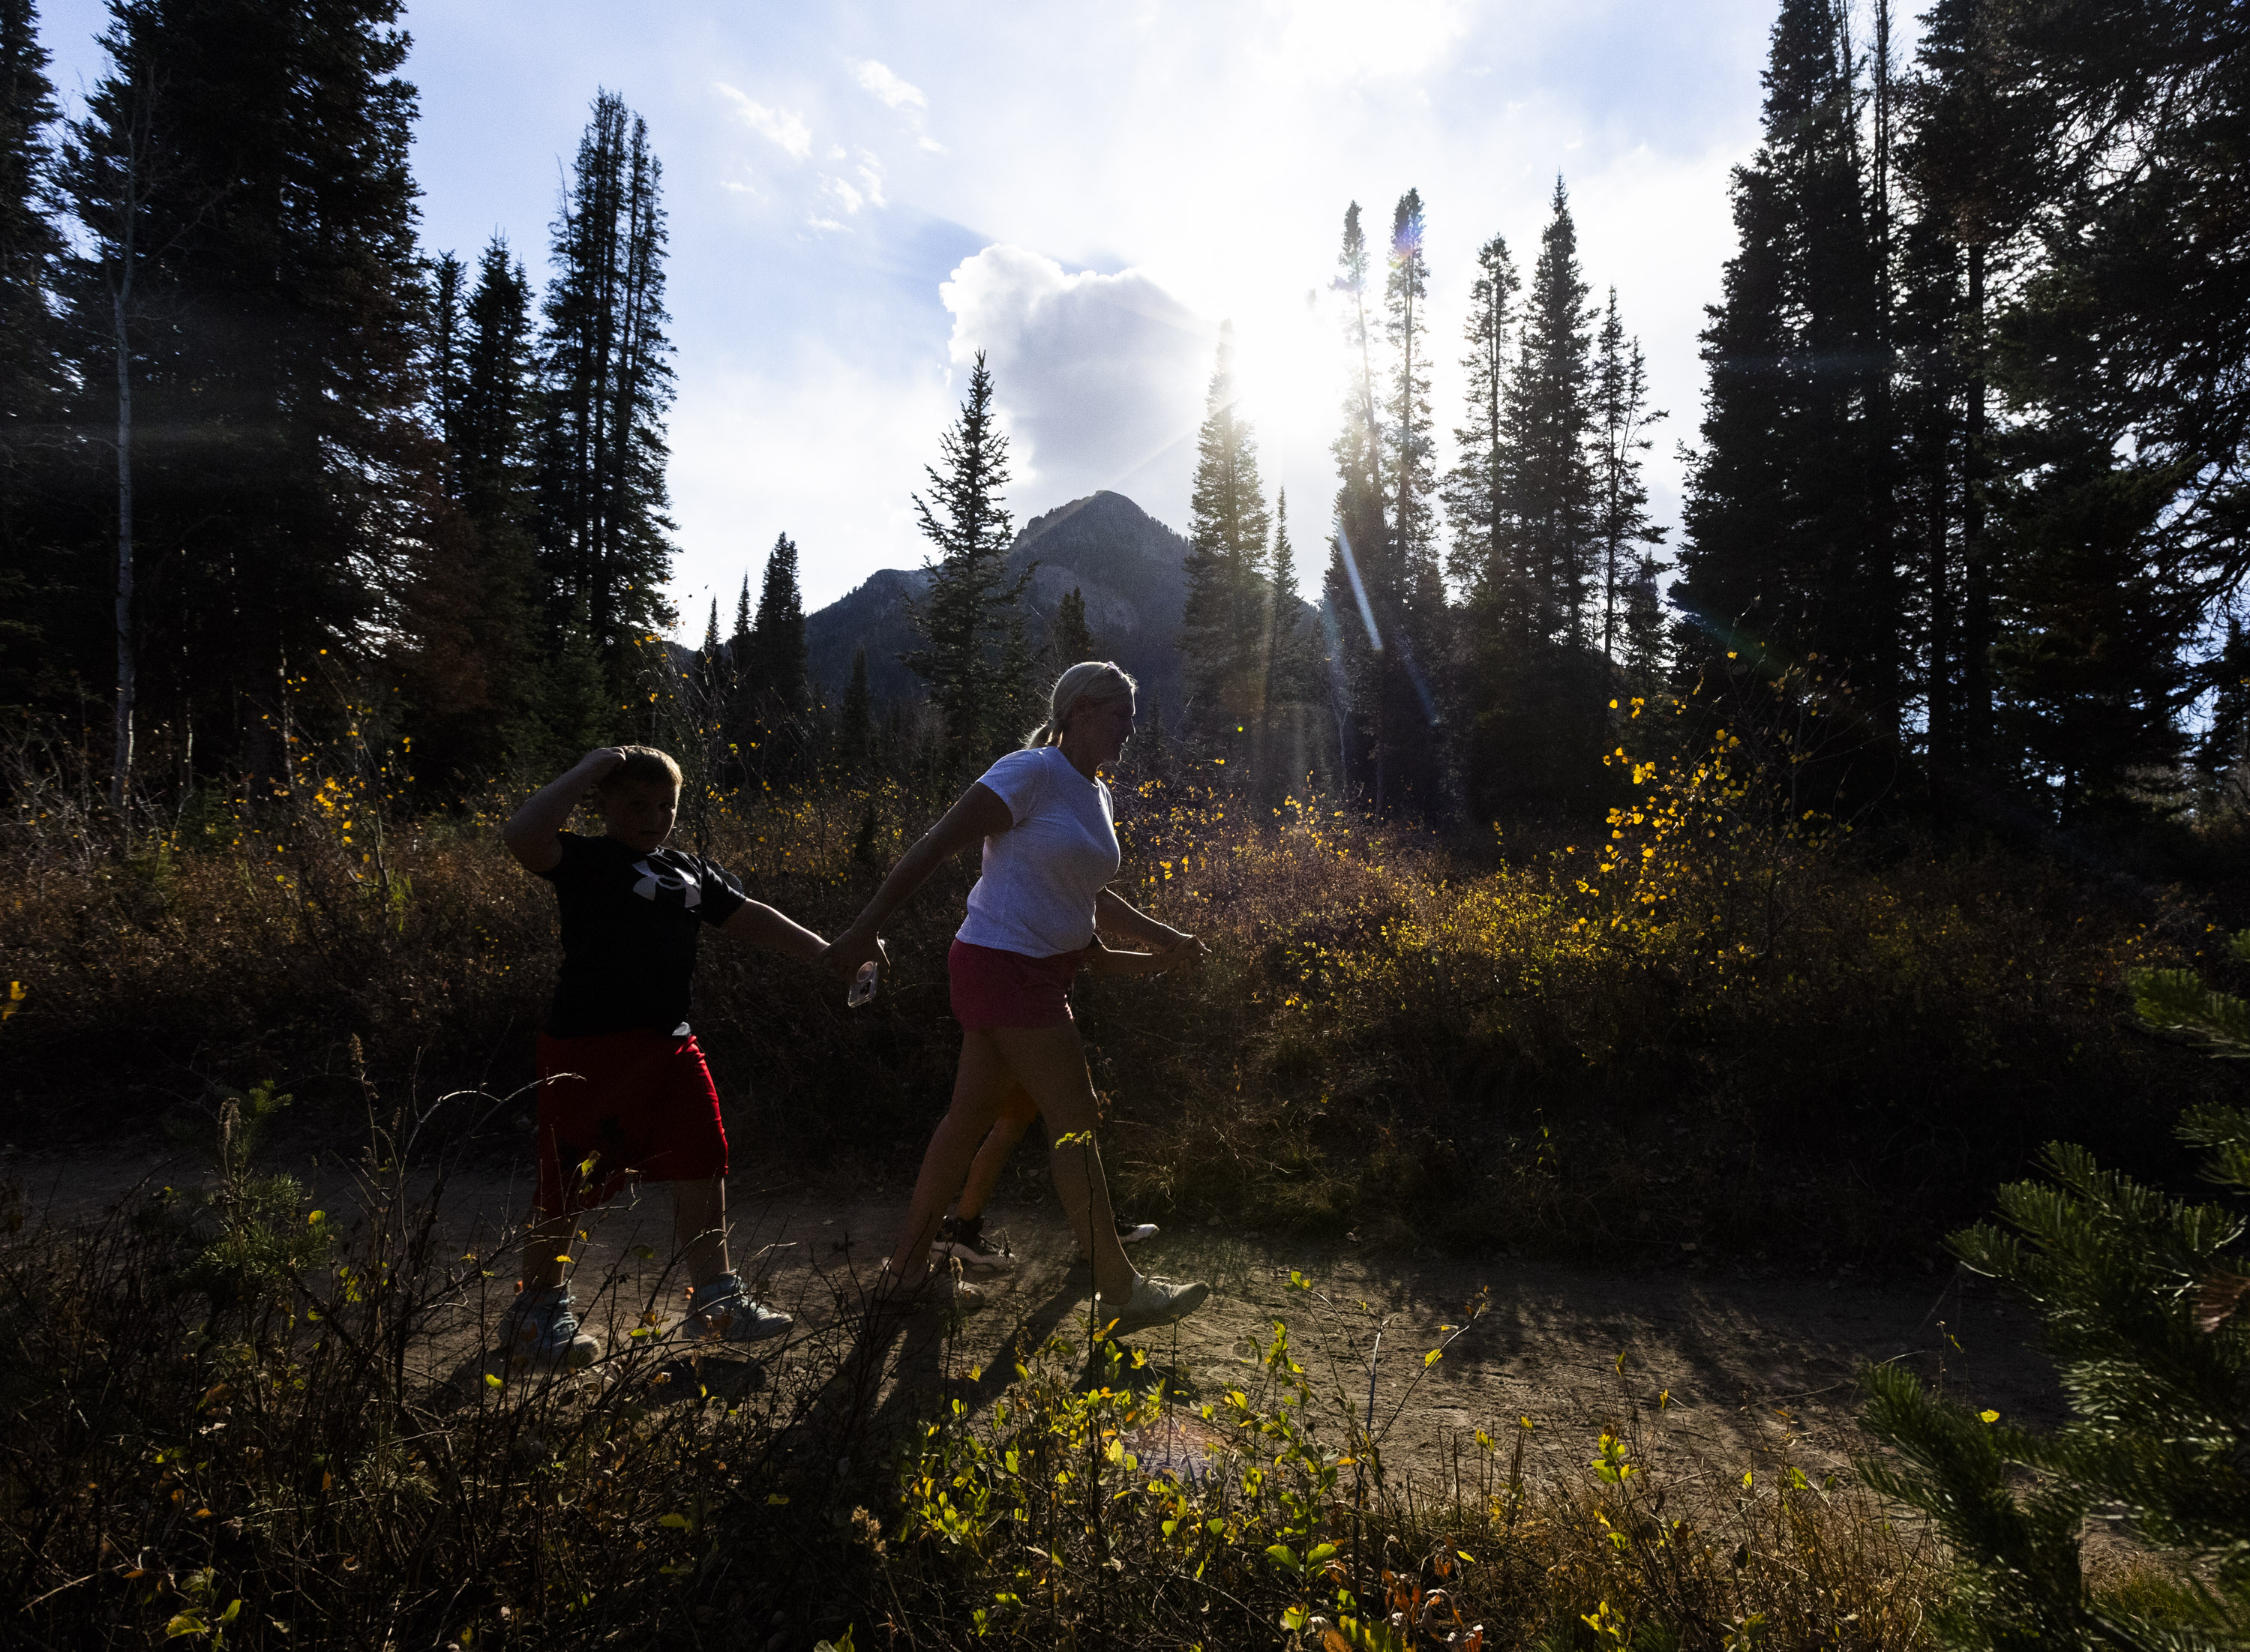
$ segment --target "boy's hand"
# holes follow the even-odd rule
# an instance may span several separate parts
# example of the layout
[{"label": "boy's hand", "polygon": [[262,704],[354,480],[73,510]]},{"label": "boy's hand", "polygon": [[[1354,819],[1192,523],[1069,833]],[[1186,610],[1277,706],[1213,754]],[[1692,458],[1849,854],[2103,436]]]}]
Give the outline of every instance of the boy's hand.
[{"label": "boy's hand", "polygon": [[577,767],[585,773],[590,784],[597,784],[623,765],[626,760],[623,748],[612,747],[591,749],[581,759]]}]

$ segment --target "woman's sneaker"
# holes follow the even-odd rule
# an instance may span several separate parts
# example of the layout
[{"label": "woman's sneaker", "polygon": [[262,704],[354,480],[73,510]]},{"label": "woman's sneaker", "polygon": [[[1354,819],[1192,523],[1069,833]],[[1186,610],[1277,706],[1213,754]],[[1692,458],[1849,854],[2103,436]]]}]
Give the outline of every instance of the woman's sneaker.
[{"label": "woman's sneaker", "polygon": [[[1177,1321],[1199,1308],[1208,1298],[1211,1287],[1203,1282],[1179,1284],[1137,1274],[1128,1298],[1116,1308],[1108,1328],[1109,1335],[1120,1337]],[[1111,1314],[1113,1304],[1097,1295],[1102,1314]]]},{"label": "woman's sneaker", "polygon": [[942,1267],[949,1260],[957,1260],[970,1271],[1003,1271],[1012,1269],[1017,1263],[1005,1245],[982,1235],[982,1215],[972,1217],[946,1216],[929,1253],[933,1263]]},{"label": "woman's sneaker", "polygon": [[524,1357],[535,1366],[583,1369],[591,1365],[600,1351],[599,1340],[582,1328],[575,1315],[567,1286],[521,1290],[504,1317],[501,1330],[501,1348],[512,1357]]},{"label": "woman's sneaker", "polygon": [[692,1310],[680,1325],[677,1334],[685,1339],[742,1342],[760,1340],[788,1332],[793,1322],[790,1316],[757,1302],[743,1288],[737,1275],[724,1272],[694,1291]]}]

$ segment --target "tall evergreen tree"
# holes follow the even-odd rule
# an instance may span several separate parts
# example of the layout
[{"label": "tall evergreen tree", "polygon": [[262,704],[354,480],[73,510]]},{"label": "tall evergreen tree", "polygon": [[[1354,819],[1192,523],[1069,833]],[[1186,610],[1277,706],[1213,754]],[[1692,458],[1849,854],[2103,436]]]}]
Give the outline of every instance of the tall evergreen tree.
[{"label": "tall evergreen tree", "polygon": [[[785,533],[778,534],[765,562],[757,603],[740,646],[732,650],[732,680],[726,717],[728,739],[747,774],[766,788],[789,784],[804,774],[809,756],[809,692],[797,546]],[[748,602],[747,577],[742,602]]]},{"label": "tall evergreen tree", "polygon": [[[1772,31],[1763,111],[1765,141],[1750,165],[1736,170],[1733,190],[1740,249],[1726,268],[1724,297],[1701,335],[1709,373],[1701,452],[1689,488],[1680,600],[1701,629],[1691,655],[1708,662],[1730,652],[1770,670],[1817,653],[1826,688],[1850,681],[1860,730],[1895,736],[1900,721],[1905,618],[1898,589],[1890,499],[1891,430],[1882,312],[1887,273],[1880,265],[1854,65],[1838,0],[1785,0]],[[1840,765],[1824,783],[1843,783]]]},{"label": "tall evergreen tree", "polygon": [[544,303],[544,416],[540,462],[540,555],[548,586],[550,622],[559,628],[582,606],[596,647],[615,685],[627,679],[638,639],[666,629],[675,618],[662,594],[673,556],[666,469],[668,454],[665,421],[674,392],[664,295],[667,233],[661,200],[661,165],[649,148],[645,122],[613,93],[597,94],[553,232],[554,278]]},{"label": "tall evergreen tree", "polygon": [[1008,477],[1006,441],[995,416],[993,379],[980,350],[957,421],[940,440],[944,469],[926,466],[930,494],[913,496],[921,530],[936,552],[925,564],[930,582],[910,612],[921,646],[902,656],[903,662],[928,685],[929,698],[945,720],[947,763],[954,767],[986,761],[1018,737],[1029,662],[1019,602],[1032,569],[1011,577],[1004,566],[1012,537],[1012,519],[1000,501]]},{"label": "tall evergreen tree", "polygon": [[0,0],[0,706],[24,703],[59,687],[47,634],[72,583],[56,568],[51,496],[66,390],[63,353],[52,309],[65,245],[51,216],[54,159],[49,133],[59,117],[31,0]]},{"label": "tall evergreen tree", "polygon": [[[1575,226],[1559,177],[1521,313],[1513,371],[1504,380],[1471,378],[1484,404],[1471,409],[1473,421],[1498,416],[1482,476],[1460,478],[1470,508],[1454,519],[1477,538],[1456,545],[1456,561],[1480,575],[1470,589],[1469,696],[1473,719],[1460,740],[1467,790],[1481,814],[1543,812],[1578,805],[1598,781],[1608,686],[1601,672],[1590,590],[1598,572],[1598,415],[1587,291],[1577,255]],[[1492,326],[1472,321],[1472,340]]]},{"label": "tall evergreen tree", "polygon": [[557,649],[541,603],[535,554],[537,513],[537,383],[529,282],[503,237],[496,235],[479,256],[473,276],[448,253],[437,265],[431,398],[445,453],[444,486],[460,519],[460,553],[425,594],[417,626],[426,646],[438,626],[457,630],[466,667],[445,674],[408,673],[425,781],[445,777],[480,778],[510,763],[524,770],[549,767],[602,737],[609,723],[584,720],[588,684],[556,678],[580,672],[584,643]]},{"label": "tall evergreen tree", "polygon": [[1348,210],[1336,289],[1345,296],[1347,347],[1355,356],[1343,430],[1332,448],[1339,470],[1338,506],[1326,592],[1340,655],[1334,681],[1344,701],[1337,719],[1346,774],[1378,809],[1428,812],[1438,805],[1440,778],[1437,704],[1425,663],[1435,660],[1447,616],[1434,545],[1435,486],[1423,306],[1429,278],[1423,249],[1424,212],[1418,192],[1411,189],[1397,203],[1382,298],[1386,370],[1377,374],[1367,301],[1369,259],[1356,203]]},{"label": "tall evergreen tree", "polygon": [[1496,624],[1498,608],[1522,609],[1521,596],[1511,602],[1507,594],[1521,586],[1520,570],[1513,564],[1508,502],[1514,490],[1504,423],[1506,395],[1512,365],[1515,295],[1522,286],[1504,237],[1495,235],[1480,247],[1464,336],[1468,349],[1460,361],[1465,375],[1465,423],[1453,430],[1460,460],[1444,479],[1443,496],[1453,540],[1447,571],[1469,597],[1475,629],[1483,630]]},{"label": "tall evergreen tree", "polygon": [[162,720],[193,723],[197,750],[267,774],[279,774],[288,681],[321,655],[364,664],[397,629],[396,595],[432,556],[427,510],[436,453],[421,424],[424,289],[414,244],[415,190],[407,162],[416,93],[397,73],[408,49],[394,0],[338,0],[316,10],[283,0],[118,0],[105,42],[112,60],[74,133],[66,185],[88,239],[73,299],[89,423],[115,416],[120,431],[120,563],[135,543],[146,552],[137,602],[119,591],[140,669],[119,710],[138,698]]},{"label": "tall evergreen tree", "polygon": [[1073,664],[1099,657],[1098,646],[1087,623],[1082,588],[1074,588],[1059,599],[1052,628],[1052,655],[1058,672]]},{"label": "tall evergreen tree", "polygon": [[1386,559],[1390,532],[1384,493],[1382,438],[1368,301],[1370,257],[1358,203],[1354,201],[1344,216],[1336,275],[1330,286],[1342,300],[1348,378],[1341,431],[1330,448],[1340,477],[1322,592],[1331,632],[1331,692],[1342,774],[1351,788],[1371,795],[1382,792],[1383,752],[1375,731],[1384,643],[1368,598],[1363,561]]},{"label": "tall evergreen tree", "polygon": [[1645,361],[1638,340],[1625,337],[1613,286],[1610,291],[1598,335],[1593,384],[1595,428],[1593,537],[1601,560],[1599,653],[1613,675],[1619,659],[1632,590],[1653,574],[1651,548],[1661,543],[1666,530],[1650,520],[1639,455],[1653,446],[1646,428],[1667,416],[1646,407],[1647,382]]},{"label": "tall evergreen tree", "polygon": [[1525,303],[1518,368],[1507,389],[1502,427],[1513,459],[1511,511],[1522,537],[1523,574],[1531,593],[1532,635],[1568,650],[1586,641],[1586,609],[1594,546],[1595,481],[1591,449],[1596,422],[1589,293],[1577,260],[1575,226],[1559,176]]},{"label": "tall evergreen tree", "polygon": [[855,649],[851,673],[842,704],[836,745],[836,759],[846,775],[858,777],[866,774],[873,755],[874,733],[865,648]]},{"label": "tall evergreen tree", "polygon": [[1232,750],[1234,733],[1258,722],[1264,680],[1260,618],[1262,614],[1270,519],[1260,480],[1254,433],[1238,410],[1232,323],[1223,325],[1197,446],[1197,462],[1192,485],[1182,637],[1189,733]]}]

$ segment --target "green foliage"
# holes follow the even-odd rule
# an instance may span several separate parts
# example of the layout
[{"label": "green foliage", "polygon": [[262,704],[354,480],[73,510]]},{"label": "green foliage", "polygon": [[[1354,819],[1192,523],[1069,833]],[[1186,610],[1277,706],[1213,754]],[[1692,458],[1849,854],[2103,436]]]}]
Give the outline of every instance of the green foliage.
[{"label": "green foliage", "polygon": [[[1967,1266],[2013,1289],[2039,1309],[2075,1417],[2055,1435],[2038,1436],[1929,1393],[1913,1374],[1887,1366],[1868,1372],[1867,1426],[1904,1460],[1862,1465],[1871,1485],[1931,1515],[1957,1558],[1957,1570],[1943,1625],[1949,1643],[1969,1648],[2250,1645],[2250,1483],[2241,1470],[2250,1425],[2250,1328],[2240,1316],[2250,1284],[2240,1195],[2250,1191],[2250,1111],[2206,1105],[2183,1117],[2180,1138],[2204,1151],[2203,1175],[2239,1196],[2227,1205],[2183,1201],[2099,1166],[2082,1148],[2053,1143],[2043,1156],[2049,1180],[2001,1189],[2002,1225],[1979,1224],[1953,1236],[1951,1246]],[[2124,1510],[2136,1535],[2171,1563],[2126,1594],[2105,1598],[2088,1588],[2081,1563],[2078,1531],[2087,1511],[2107,1504]],[[2136,1003],[2149,1022],[2200,1031],[2226,1053],[2240,1054],[2241,1002],[2206,990],[2187,972],[2147,972],[2133,977]]]},{"label": "green foliage", "polygon": [[176,1287],[203,1292],[217,1313],[244,1308],[264,1298],[289,1293],[300,1276],[328,1258],[335,1227],[323,1210],[305,1211],[303,1187],[293,1175],[255,1170],[252,1158],[280,1112],[293,1098],[268,1083],[222,1098],[211,1127],[169,1119],[167,1132],[176,1145],[190,1147],[209,1160],[216,1177],[211,1187],[164,1193],[147,1213],[150,1220],[168,1226],[182,1243],[181,1260],[172,1278]]},{"label": "green foliage", "polygon": [[944,717],[952,764],[981,766],[1020,737],[1030,661],[1019,602],[1033,569],[1010,578],[1004,563],[1012,539],[1012,519],[1001,502],[1008,478],[1007,439],[997,425],[991,375],[979,351],[958,421],[940,440],[945,470],[926,466],[931,496],[914,496],[920,529],[934,547],[928,589],[910,610],[923,646],[904,657],[906,664],[928,684],[931,703]]}]

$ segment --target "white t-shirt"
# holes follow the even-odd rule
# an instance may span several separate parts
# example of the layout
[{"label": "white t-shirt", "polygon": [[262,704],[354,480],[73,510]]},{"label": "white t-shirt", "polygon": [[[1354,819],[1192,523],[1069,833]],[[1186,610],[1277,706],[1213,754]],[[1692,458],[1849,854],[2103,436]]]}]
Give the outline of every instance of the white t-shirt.
[{"label": "white t-shirt", "polygon": [[1006,803],[1015,823],[1013,829],[984,841],[981,877],[968,897],[967,915],[956,938],[968,944],[1045,958],[1084,948],[1093,938],[1095,897],[1115,877],[1122,862],[1108,788],[1101,780],[1084,777],[1055,745],[1018,750],[1001,758],[979,780]]}]

